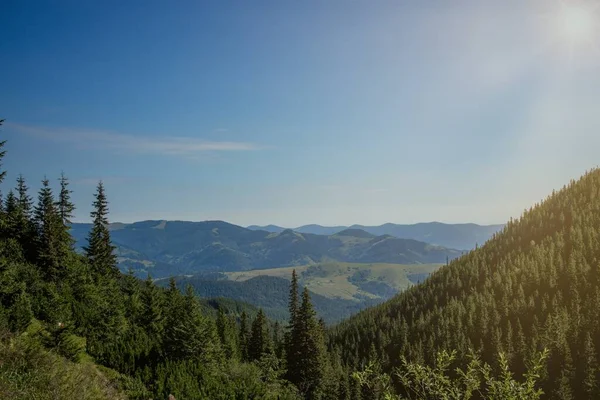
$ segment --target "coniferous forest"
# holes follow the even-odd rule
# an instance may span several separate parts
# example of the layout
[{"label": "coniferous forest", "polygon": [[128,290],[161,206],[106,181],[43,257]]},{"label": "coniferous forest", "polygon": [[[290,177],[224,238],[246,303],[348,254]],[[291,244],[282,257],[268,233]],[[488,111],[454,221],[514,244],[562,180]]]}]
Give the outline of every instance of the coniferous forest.
[{"label": "coniferous forest", "polygon": [[[600,397],[600,373],[597,350],[600,346],[600,170],[593,170],[528,210],[482,246],[451,262],[425,281],[381,305],[366,310],[330,328],[316,314],[307,289],[300,288],[294,272],[289,294],[289,321],[285,324],[271,322],[261,309],[252,316],[221,303],[215,316],[203,307],[190,287],[181,292],[173,279],[166,288],[118,271],[109,229],[109,198],[101,181],[97,185],[91,218],[93,226],[83,253],[76,253],[69,229],[76,205],[72,203],[67,174],[54,179],[43,176],[41,188],[35,197],[22,175],[10,191],[2,194],[0,216],[0,398],[13,399],[179,399],[487,399],[596,399]],[[10,156],[9,143],[0,142],[0,159]],[[0,169],[0,182],[7,174]]]}]

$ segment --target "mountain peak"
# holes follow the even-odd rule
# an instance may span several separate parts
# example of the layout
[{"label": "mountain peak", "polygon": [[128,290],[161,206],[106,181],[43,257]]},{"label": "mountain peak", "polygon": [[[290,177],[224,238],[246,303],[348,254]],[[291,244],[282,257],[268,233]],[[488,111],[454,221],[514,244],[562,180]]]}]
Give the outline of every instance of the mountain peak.
[{"label": "mountain peak", "polygon": [[376,237],[376,236],[361,229],[351,228],[340,231],[334,236],[347,236],[361,238],[372,238]]}]

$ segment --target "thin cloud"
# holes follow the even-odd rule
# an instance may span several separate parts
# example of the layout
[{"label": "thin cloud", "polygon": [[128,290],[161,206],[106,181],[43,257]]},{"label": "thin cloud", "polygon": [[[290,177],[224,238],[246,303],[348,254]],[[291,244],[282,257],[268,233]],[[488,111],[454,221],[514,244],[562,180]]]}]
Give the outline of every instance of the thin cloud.
[{"label": "thin cloud", "polygon": [[49,140],[67,142],[82,148],[103,148],[127,153],[193,157],[201,153],[218,152],[240,152],[260,150],[262,147],[252,143],[228,141],[208,141],[190,137],[165,136],[159,137],[136,136],[112,132],[83,129],[79,130],[68,128],[48,128],[11,123],[6,126],[21,133]]}]

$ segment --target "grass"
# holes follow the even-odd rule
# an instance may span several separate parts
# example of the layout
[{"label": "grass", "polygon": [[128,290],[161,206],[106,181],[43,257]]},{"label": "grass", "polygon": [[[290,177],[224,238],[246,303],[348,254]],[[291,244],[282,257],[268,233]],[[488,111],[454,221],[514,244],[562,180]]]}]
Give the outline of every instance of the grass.
[{"label": "grass", "polygon": [[225,273],[230,280],[242,281],[263,275],[273,276],[290,279],[294,268],[299,276],[300,283],[315,293],[332,298],[351,299],[369,298],[374,299],[381,298],[381,295],[361,289],[366,282],[380,282],[399,292],[415,284],[411,280],[412,276],[421,278],[439,268],[442,264],[389,264],[379,263],[367,264],[330,262],[304,266],[264,269]]}]

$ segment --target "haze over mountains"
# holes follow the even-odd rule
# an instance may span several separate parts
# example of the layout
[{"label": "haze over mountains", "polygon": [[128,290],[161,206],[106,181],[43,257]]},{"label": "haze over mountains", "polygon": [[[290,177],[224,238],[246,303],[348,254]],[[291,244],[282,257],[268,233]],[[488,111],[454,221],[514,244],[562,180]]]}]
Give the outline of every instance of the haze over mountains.
[{"label": "haze over mountains", "polygon": [[[466,250],[475,248],[477,244],[481,245],[485,242],[495,233],[503,228],[504,224],[488,225],[479,225],[471,223],[455,224],[449,224],[437,222],[428,222],[430,223],[402,224],[387,223],[377,226],[354,225],[348,226],[323,226],[316,224],[305,225],[292,229],[296,232],[324,235],[331,235],[347,229],[359,229],[375,235],[390,235],[399,238],[412,239],[446,247]],[[252,225],[247,229],[258,230],[264,230],[277,233],[287,229],[276,225],[268,225],[264,226]]]},{"label": "haze over mountains", "polygon": [[[307,265],[323,262],[422,264],[443,263],[460,255],[461,251],[416,240],[399,238],[389,235],[377,235],[358,229],[347,229],[331,235],[321,235],[297,232],[287,229],[277,233],[248,229],[221,221],[190,222],[174,221],[144,221],[131,224],[114,224],[110,226],[112,239],[117,248],[121,270],[132,268],[136,274],[144,276],[150,272],[154,278],[208,271],[236,271],[265,268]],[[79,247],[84,245],[90,224],[73,224],[72,233]]]}]

